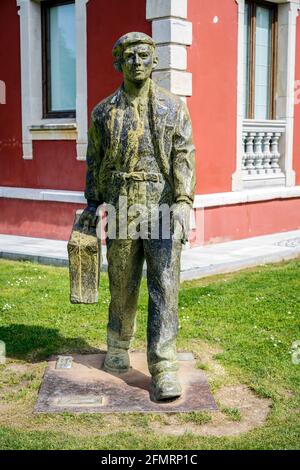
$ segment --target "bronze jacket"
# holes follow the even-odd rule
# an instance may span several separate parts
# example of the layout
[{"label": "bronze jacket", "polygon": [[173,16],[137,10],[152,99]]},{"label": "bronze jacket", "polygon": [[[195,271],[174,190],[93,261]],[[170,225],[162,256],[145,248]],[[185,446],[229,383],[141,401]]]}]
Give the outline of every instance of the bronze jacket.
[{"label": "bronze jacket", "polygon": [[[193,144],[191,122],[187,108],[179,97],[156,85],[151,79],[149,95],[149,120],[155,153],[155,157],[161,173],[169,183],[173,192],[174,202],[185,201],[192,205],[195,191],[195,149]],[[118,170],[117,165],[121,134],[123,125],[124,112],[127,105],[123,85],[110,96],[99,103],[92,112],[88,140],[86,185],[85,196],[87,200],[102,202],[108,202],[107,197],[112,181],[112,172]]]}]

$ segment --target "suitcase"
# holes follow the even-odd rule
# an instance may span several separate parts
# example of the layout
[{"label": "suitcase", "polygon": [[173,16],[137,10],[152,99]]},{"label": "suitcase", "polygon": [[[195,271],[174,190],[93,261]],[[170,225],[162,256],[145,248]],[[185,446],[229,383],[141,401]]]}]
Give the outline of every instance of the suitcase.
[{"label": "suitcase", "polygon": [[80,227],[78,223],[82,211],[76,211],[75,219],[68,245],[69,268],[70,282],[70,302],[74,304],[82,303],[87,304],[97,303],[98,299],[98,291],[100,279],[100,272],[102,260],[101,249],[101,239],[97,235],[97,226],[92,227],[88,230],[84,227]]}]

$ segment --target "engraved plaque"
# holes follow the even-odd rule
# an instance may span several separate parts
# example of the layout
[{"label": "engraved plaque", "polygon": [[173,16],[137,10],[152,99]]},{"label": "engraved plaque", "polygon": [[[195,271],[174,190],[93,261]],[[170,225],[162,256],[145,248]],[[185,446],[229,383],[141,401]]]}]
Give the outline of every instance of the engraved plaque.
[{"label": "engraved plaque", "polygon": [[0,340],[0,364],[5,364],[6,362],[6,347],[4,342]]},{"label": "engraved plaque", "polygon": [[58,369],[71,369],[73,360],[73,357],[71,356],[58,356],[55,368]]},{"label": "engraved plaque", "polygon": [[193,353],[183,352],[182,353],[178,353],[177,356],[178,360],[181,361],[193,361],[195,359]]},{"label": "engraved plaque", "polygon": [[80,407],[80,406],[84,407],[89,406],[94,407],[99,406],[103,406],[104,402],[104,397],[102,396],[95,396],[87,395],[83,396],[73,395],[67,395],[59,397],[58,397],[54,399],[55,405],[65,407],[65,406],[76,407]]}]

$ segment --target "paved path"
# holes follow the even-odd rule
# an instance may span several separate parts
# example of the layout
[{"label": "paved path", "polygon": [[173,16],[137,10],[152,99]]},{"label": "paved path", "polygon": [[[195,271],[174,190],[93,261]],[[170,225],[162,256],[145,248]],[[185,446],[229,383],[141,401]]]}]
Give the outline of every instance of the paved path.
[{"label": "paved path", "polygon": [[[299,230],[234,241],[204,246],[190,249],[185,247],[182,254],[181,273],[181,280],[189,280],[215,274],[230,272],[249,267],[272,262],[277,262],[300,256],[300,230]],[[0,234],[0,258],[19,260],[28,260],[40,263],[61,266],[68,265],[67,248],[67,242],[63,241],[24,237]],[[104,246],[103,253],[103,270],[107,269],[107,264]]]}]

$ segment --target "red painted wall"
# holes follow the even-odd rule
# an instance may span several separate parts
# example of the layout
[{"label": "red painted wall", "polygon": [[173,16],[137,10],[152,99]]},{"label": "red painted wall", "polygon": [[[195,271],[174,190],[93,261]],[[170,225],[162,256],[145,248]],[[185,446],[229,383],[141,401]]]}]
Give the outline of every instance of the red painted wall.
[{"label": "red painted wall", "polygon": [[[236,100],[237,88],[237,33],[238,7],[235,0],[188,0],[188,19],[193,22],[193,44],[188,49],[188,68],[193,74],[193,95],[188,101],[190,111],[193,124],[194,137],[197,153],[197,193],[207,193],[231,191],[231,178],[236,166],[236,114],[237,104]],[[214,16],[218,16],[218,23],[213,22]]]},{"label": "red painted wall", "polygon": [[[22,160],[21,103],[20,35],[19,17],[17,13],[16,1],[8,0],[0,0],[0,28],[2,40],[0,44],[0,79],[6,83],[7,95],[6,105],[0,105],[0,186],[6,186],[76,190],[83,190],[85,178],[85,162],[76,161],[76,143],[72,141],[35,141],[33,147],[33,161]],[[94,105],[104,97],[108,95],[119,85],[122,76],[113,70],[111,50],[114,43],[119,36],[131,30],[139,30],[151,34],[151,25],[145,20],[146,0],[132,0],[128,1],[110,0],[109,5],[106,0],[90,0],[87,9],[88,55],[88,111],[89,115]]]},{"label": "red painted wall", "polygon": [[300,186],[300,16],[297,17],[296,50],[296,65],[295,78],[298,82],[296,85],[296,92],[295,97],[297,101],[294,109],[295,113],[294,128],[294,147],[293,164],[293,168],[296,173],[296,184]]},{"label": "red painted wall", "polygon": [[84,186],[85,174],[85,163],[76,161],[76,141],[33,141],[33,160],[23,160],[21,151],[16,155],[13,154],[9,162],[6,155],[3,156],[4,163],[1,168],[0,185],[7,186],[55,189],[82,190]]},{"label": "red painted wall", "polygon": [[89,114],[97,103],[105,97],[111,94],[120,84],[122,80],[122,75],[114,70],[112,57],[112,48],[116,40],[122,35],[130,31],[140,31],[145,33],[151,35],[151,23],[146,20],[146,0],[108,0],[90,0],[87,5],[88,19],[87,31],[88,35],[88,104]]},{"label": "red painted wall", "polygon": [[[208,208],[203,211],[198,209],[196,214],[197,224],[197,231],[190,234],[190,241],[193,246],[212,243],[217,243],[280,232],[300,229],[300,199],[292,199],[268,201],[257,203],[242,204]],[[75,210],[82,207],[81,205],[64,203],[31,201],[14,199],[0,199],[0,210],[1,214],[0,225],[0,233],[63,240],[68,240],[74,218]]]},{"label": "red painted wall", "polygon": [[257,203],[242,204],[229,206],[208,208],[205,212],[204,235],[205,243],[216,243],[252,237],[274,233],[300,229],[300,199],[275,200]]},{"label": "red painted wall", "polygon": [[75,141],[34,141],[33,146],[33,160],[23,160],[22,155],[21,91],[20,42],[20,19],[17,12],[16,2],[9,0],[1,0],[0,7],[0,31],[4,40],[0,41],[0,63],[6,66],[1,67],[0,77],[6,84],[6,104],[0,106],[0,163],[1,167],[0,178],[0,185],[5,186],[62,189],[79,190],[83,188],[84,182],[85,163],[76,160],[76,154]]},{"label": "red painted wall", "polygon": [[0,80],[4,81],[6,85],[6,104],[0,104],[0,185],[8,184],[7,173],[20,173],[22,168],[15,164],[21,156],[21,97],[20,90],[21,86],[20,73],[19,26],[19,18],[17,14],[16,2],[9,0],[2,0],[0,3],[0,29],[1,33],[0,50]]},{"label": "red painted wall", "polygon": [[0,198],[0,209],[1,213],[0,228],[0,233],[5,234],[9,234],[21,236],[37,237],[61,240],[68,240],[69,238],[74,219],[75,210],[83,206],[74,204],[51,202],[43,202],[27,200],[9,199]]}]

